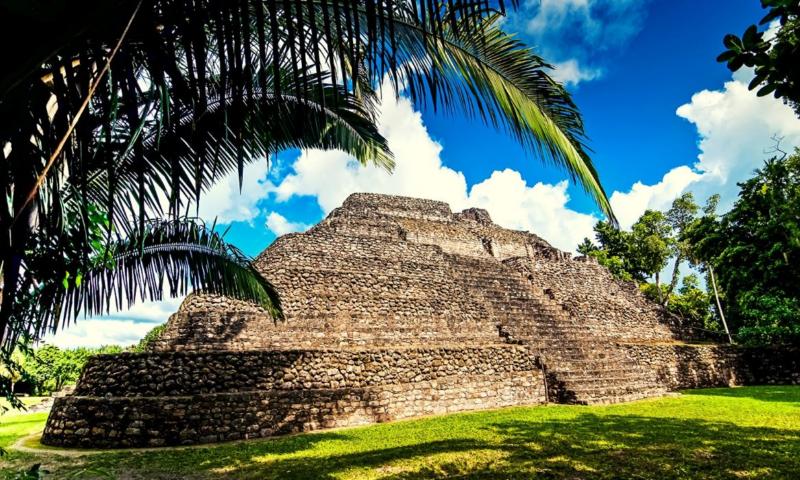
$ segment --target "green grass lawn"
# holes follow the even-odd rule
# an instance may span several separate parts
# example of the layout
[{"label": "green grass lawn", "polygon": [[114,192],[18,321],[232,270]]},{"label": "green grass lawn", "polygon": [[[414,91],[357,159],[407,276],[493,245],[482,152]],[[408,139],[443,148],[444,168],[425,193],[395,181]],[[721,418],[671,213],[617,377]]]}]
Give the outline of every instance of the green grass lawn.
[{"label": "green grass lawn", "polygon": [[[14,410],[10,410],[10,405],[6,399],[0,399],[0,411],[0,415],[14,415],[20,413]],[[19,397],[19,399],[24,405],[29,406],[35,405],[43,401],[46,397]]]},{"label": "green grass lawn", "polygon": [[[753,387],[689,391],[682,396],[606,407],[550,406],[508,409],[446,416],[280,438],[187,449],[93,454],[80,457],[61,457],[48,453],[11,452],[0,469],[9,472],[41,461],[54,478],[134,478],[151,479],[192,478],[304,479],[409,479],[432,478],[512,479],[631,479],[711,478],[728,479],[751,478],[800,479],[800,387]],[[0,418],[0,444],[9,445],[17,437],[44,425],[44,414]]]}]

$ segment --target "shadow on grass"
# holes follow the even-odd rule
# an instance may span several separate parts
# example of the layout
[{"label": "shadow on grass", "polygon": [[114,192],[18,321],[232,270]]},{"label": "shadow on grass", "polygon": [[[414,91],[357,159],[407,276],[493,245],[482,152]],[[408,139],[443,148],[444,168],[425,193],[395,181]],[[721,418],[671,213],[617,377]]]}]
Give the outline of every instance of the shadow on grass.
[{"label": "shadow on grass", "polygon": [[[148,464],[168,465],[175,475],[187,468],[195,475],[224,478],[291,479],[331,479],[369,472],[371,477],[396,480],[409,480],[446,477],[499,479],[503,478],[582,479],[638,478],[655,479],[704,478],[790,478],[800,470],[800,431],[736,426],[730,423],[614,415],[605,417],[587,413],[565,421],[539,421],[513,420],[487,425],[472,438],[454,438],[386,448],[365,448],[356,434],[350,439],[334,433],[299,437],[289,446],[271,442],[246,444],[236,448],[218,449],[201,460],[192,461],[173,454],[163,458],[141,457]],[[361,450],[334,454],[301,450],[328,439],[348,440]],[[149,477],[160,478],[153,470]]]},{"label": "shadow on grass", "polygon": [[512,421],[493,425],[491,429],[504,439],[496,447],[506,455],[488,465],[477,465],[463,469],[464,462],[430,466],[384,478],[399,480],[452,477],[499,479],[535,478],[540,479],[582,479],[641,478],[652,479],[737,478],[792,478],[800,469],[800,431],[744,427],[726,423],[627,416],[600,416],[584,414],[572,420],[561,422],[540,422]]},{"label": "shadow on grass", "polygon": [[761,401],[769,402],[792,403],[800,405],[800,388],[790,386],[783,388],[776,386],[750,386],[745,388],[721,388],[699,389],[682,391],[682,394],[693,396],[714,396],[732,398],[749,398]]}]

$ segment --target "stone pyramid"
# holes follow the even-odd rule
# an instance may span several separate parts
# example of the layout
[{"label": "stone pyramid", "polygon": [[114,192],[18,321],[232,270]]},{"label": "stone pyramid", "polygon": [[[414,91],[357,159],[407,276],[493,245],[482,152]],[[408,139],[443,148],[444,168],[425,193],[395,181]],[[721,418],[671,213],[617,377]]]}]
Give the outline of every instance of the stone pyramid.
[{"label": "stone pyramid", "polygon": [[192,294],[169,320],[163,334],[150,353],[93,357],[84,371],[73,396],[57,399],[42,441],[48,444],[102,447],[188,444],[247,438],[458,411],[552,402],[573,403],[609,403],[662,395],[675,388],[730,384],[779,373],[745,368],[756,354],[713,344],[692,345],[682,341],[691,335],[680,322],[643,296],[635,284],[615,280],[605,268],[584,257],[573,258],[532,233],[508,230],[494,224],[486,210],[472,209],[454,214],[444,202],[373,194],[355,194],[308,232],[281,236],[255,260],[257,269],[278,288],[286,319],[276,322],[256,306],[221,297]]}]

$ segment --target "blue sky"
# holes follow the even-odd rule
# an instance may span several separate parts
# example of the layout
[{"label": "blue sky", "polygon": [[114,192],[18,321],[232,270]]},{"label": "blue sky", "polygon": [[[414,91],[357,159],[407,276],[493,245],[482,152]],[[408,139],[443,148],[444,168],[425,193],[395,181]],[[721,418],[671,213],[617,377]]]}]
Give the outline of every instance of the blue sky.
[{"label": "blue sky", "polygon": [[[690,190],[702,199],[717,191],[723,195],[723,208],[736,198],[736,182],[744,179],[766,158],[774,134],[784,137],[783,149],[800,145],[800,123],[788,107],[773,99],[759,99],[745,88],[752,73],[743,71],[735,76],[714,60],[722,49],[721,39],[728,32],[738,33],[764,15],[757,0],[529,0],[506,20],[506,26],[558,67],[553,74],[566,83],[584,117],[593,159],[623,227],[627,227],[647,208],[665,209],[678,194]],[[341,152],[284,152],[269,168],[263,162],[247,168],[241,195],[234,177],[216,186],[202,202],[201,216],[232,226],[226,239],[255,256],[280,234],[302,230],[316,223],[353,191],[374,191],[448,200],[455,210],[470,206],[486,207],[497,223],[507,227],[534,231],[564,250],[572,250],[601,216],[595,206],[579,187],[567,183],[564,171],[543,164],[506,136],[470,119],[417,111],[408,101],[386,94],[382,108],[381,127],[399,163],[393,176],[375,169],[358,167]],[[178,308],[179,300],[140,306],[104,319],[83,320],[51,341],[62,345],[131,343]]]}]

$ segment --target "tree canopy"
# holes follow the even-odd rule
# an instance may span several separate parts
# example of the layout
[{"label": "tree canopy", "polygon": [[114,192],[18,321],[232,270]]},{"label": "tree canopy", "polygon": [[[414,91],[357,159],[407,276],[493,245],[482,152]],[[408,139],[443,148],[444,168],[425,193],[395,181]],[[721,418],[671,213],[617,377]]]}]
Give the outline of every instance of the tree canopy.
[{"label": "tree canopy", "polygon": [[756,171],[754,177],[740,184],[740,194],[732,209],[720,217],[707,215],[697,220],[685,233],[684,240],[690,243],[693,256],[713,266],[717,273],[719,284],[726,297],[726,307],[733,328],[738,330],[750,328],[800,333],[800,151],[793,154],[768,160],[762,168]]}]

